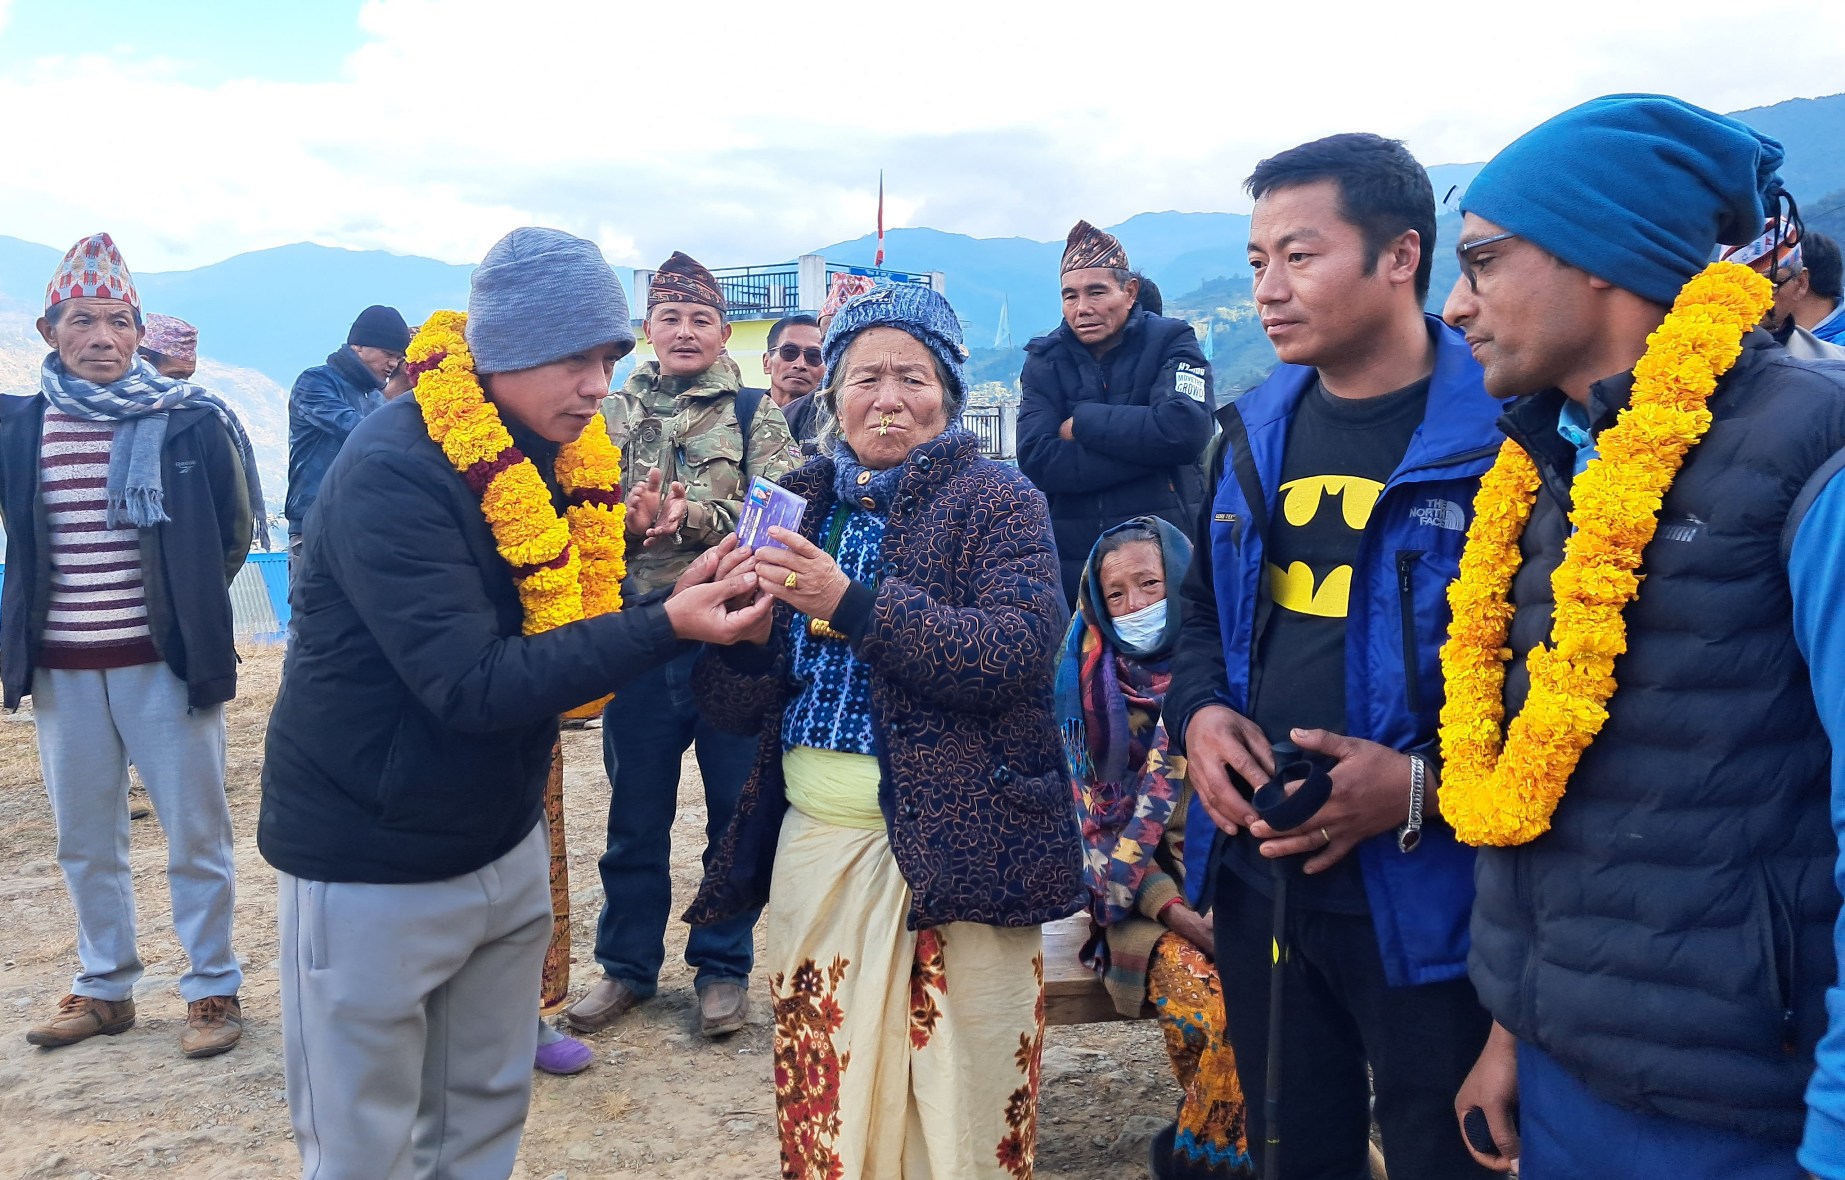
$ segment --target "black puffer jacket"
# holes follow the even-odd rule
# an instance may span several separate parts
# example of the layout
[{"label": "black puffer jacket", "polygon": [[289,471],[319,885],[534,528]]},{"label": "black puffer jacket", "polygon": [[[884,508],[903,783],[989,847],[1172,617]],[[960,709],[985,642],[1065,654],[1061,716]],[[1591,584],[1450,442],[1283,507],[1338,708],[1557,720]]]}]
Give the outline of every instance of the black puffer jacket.
[{"label": "black puffer jacket", "polygon": [[[1044,492],[1049,502],[1067,605],[1073,601],[1084,563],[1102,531],[1137,515],[1156,515],[1188,532],[1194,525],[1203,497],[1202,453],[1212,434],[1212,374],[1191,326],[1183,321],[1156,316],[1138,308],[1129,314],[1121,342],[1099,362],[1065,325],[1027,343],[1018,422],[1018,467]],[[1072,440],[1059,437],[1063,421],[1072,421]]]},{"label": "black puffer jacket", "polygon": [[[1470,972],[1483,1001],[1501,1025],[1549,1054],[1603,1097],[1624,1107],[1730,1131],[1797,1142],[1804,1122],[1803,1093],[1826,1022],[1824,994],[1835,975],[1831,928],[1841,902],[1831,879],[1837,848],[1829,819],[1829,748],[1793,631],[1792,601],[1781,546],[1783,525],[1802,486],[1845,442],[1845,366],[1828,373],[1795,362],[1759,330],[1708,404],[1716,420],[1665,496],[1656,536],[1644,553],[1640,594],[1625,612],[1628,652],[1617,660],[1608,720],[1575,769],[1548,833],[1523,846],[1479,851]],[[1573,451],[1555,430],[1562,395],[1554,391],[1521,401],[1501,424],[1535,459],[1545,479],[1520,547],[1525,560],[1515,580],[1507,714],[1522,707],[1529,685],[1524,658],[1552,627],[1551,578],[1565,543]],[[1598,383],[1590,413],[1600,427],[1628,400],[1630,377]]]},{"label": "black puffer jacket", "polygon": [[[240,459],[230,433],[210,408],[171,410],[162,453],[163,507],[170,520],[139,532],[148,621],[155,648],[173,673],[187,684],[189,706],[199,709],[229,701],[235,695],[237,660],[229,584],[247,558],[252,538],[253,517]],[[48,610],[49,540],[39,489],[40,445],[46,398],[0,396],[0,520],[7,528],[6,576],[0,606],[0,692],[6,709],[15,710],[30,690],[36,652]]]},{"label": "black puffer jacket", "polygon": [[[314,880],[398,883],[438,880],[477,870],[509,851],[537,824],[559,711],[584,703],[681,651],[661,604],[583,620],[535,636],[522,636],[523,614],[510,568],[498,553],[478,499],[427,435],[419,405],[408,395],[386,405],[357,428],[327,473],[291,595],[298,632],[268,729],[258,841],[265,860],[291,875]],[[514,442],[547,474],[556,448],[514,428]]]},{"label": "black puffer jacket", "polygon": [[[872,672],[871,705],[881,773],[879,797],[896,863],[914,893],[907,924],[914,930],[962,920],[1001,926],[1035,925],[1067,916],[1083,906],[1079,835],[1051,708],[1051,677],[1064,619],[1042,498],[1015,471],[980,456],[974,436],[957,430],[918,447],[897,490],[880,551],[883,574],[875,589],[854,585],[833,621]],[[764,903],[786,804],[781,719],[794,688],[780,640],[795,615],[779,606],[774,647],[708,650],[697,666],[693,685],[703,717],[722,728],[759,736],[756,764],[686,920],[708,924]],[[780,482],[809,503],[800,531],[814,541],[836,502],[833,460],[821,456]]]}]

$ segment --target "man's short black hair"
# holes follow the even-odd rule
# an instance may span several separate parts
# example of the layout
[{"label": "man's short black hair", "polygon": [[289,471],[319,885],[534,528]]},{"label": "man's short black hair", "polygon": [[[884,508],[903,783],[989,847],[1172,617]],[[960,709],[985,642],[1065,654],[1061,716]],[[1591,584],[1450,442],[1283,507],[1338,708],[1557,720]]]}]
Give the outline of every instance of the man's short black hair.
[{"label": "man's short black hair", "polygon": [[1408,230],[1417,231],[1422,251],[1415,281],[1418,301],[1427,299],[1436,243],[1436,209],[1429,175],[1401,141],[1366,133],[1342,133],[1301,145],[1261,161],[1244,184],[1249,195],[1258,200],[1273,191],[1330,180],[1339,185],[1341,217],[1360,230],[1370,254],[1365,273],[1375,273],[1376,260],[1389,243]]},{"label": "man's short black hair", "polygon": [[1837,241],[1825,234],[1810,231],[1801,241],[1802,258],[1809,277],[1809,285],[1811,292],[1823,298],[1837,300],[1841,298],[1841,252]]},{"label": "man's short black hair", "polygon": [[1157,316],[1163,315],[1163,298],[1159,287],[1143,273],[1137,271],[1132,273],[1132,278],[1139,280],[1140,286],[1136,304],[1151,314]]},{"label": "man's short black hair", "polygon": [[773,324],[768,334],[766,348],[771,351],[778,346],[781,338],[786,329],[793,326],[809,326],[819,328],[818,319],[812,314],[798,313],[782,317]]}]

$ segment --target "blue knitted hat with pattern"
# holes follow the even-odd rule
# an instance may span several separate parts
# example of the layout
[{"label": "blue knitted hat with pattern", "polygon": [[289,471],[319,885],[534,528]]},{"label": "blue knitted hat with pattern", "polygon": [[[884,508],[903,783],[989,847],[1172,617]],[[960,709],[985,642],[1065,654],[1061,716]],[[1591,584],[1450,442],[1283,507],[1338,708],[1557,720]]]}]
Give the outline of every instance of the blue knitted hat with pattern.
[{"label": "blue knitted hat with pattern", "polygon": [[1781,144],[1738,121],[1666,95],[1617,94],[1591,100],[1545,121],[1499,152],[1469,185],[1461,207],[1535,244],[1569,264],[1656,303],[1670,305],[1685,282],[1706,266],[1716,245],[1745,243],[1759,235],[1780,183],[1777,170],[1784,156]]},{"label": "blue knitted hat with pattern", "polygon": [[967,389],[963,363],[967,355],[959,319],[946,299],[928,286],[918,283],[892,283],[878,286],[845,302],[830,323],[821,348],[828,371],[834,371],[852,339],[865,328],[890,327],[902,330],[921,341],[938,358],[954,383],[956,400],[964,404]]}]

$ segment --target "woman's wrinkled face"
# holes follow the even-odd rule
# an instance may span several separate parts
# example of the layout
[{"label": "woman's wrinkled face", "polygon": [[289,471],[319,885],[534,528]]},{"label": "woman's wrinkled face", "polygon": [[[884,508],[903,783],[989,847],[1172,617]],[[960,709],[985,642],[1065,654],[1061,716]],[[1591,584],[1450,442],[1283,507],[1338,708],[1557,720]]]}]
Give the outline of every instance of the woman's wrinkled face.
[{"label": "woman's wrinkled face", "polygon": [[1098,573],[1103,599],[1103,607],[1111,619],[1132,613],[1165,599],[1167,592],[1163,561],[1159,546],[1150,541],[1133,541],[1107,554],[1102,560]]},{"label": "woman's wrinkled face", "polygon": [[841,363],[844,373],[838,394],[837,415],[846,441],[865,467],[882,470],[900,464],[912,450],[939,435],[947,427],[946,396],[933,354],[922,342],[898,328],[876,327],[865,330],[852,340]]}]

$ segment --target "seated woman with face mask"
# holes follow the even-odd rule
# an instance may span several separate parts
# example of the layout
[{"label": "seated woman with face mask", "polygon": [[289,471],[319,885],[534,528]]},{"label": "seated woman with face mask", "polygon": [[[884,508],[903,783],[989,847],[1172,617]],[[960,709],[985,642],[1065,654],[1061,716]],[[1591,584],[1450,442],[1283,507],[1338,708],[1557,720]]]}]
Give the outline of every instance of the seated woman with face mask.
[{"label": "seated woman with face mask", "polygon": [[1231,1051],[1223,1033],[1223,1000],[1212,962],[1212,923],[1185,904],[1181,887],[1185,765],[1182,755],[1171,754],[1159,714],[1170,676],[1169,660],[1179,634],[1177,587],[1190,563],[1191,545],[1180,531],[1157,517],[1137,517],[1104,532],[1087,559],[1056,680],[1056,698],[1065,758],[1083,834],[1092,933],[1083,960],[1099,972],[1119,1011],[1133,1018],[1149,1003],[1155,1007],[1182,1096],[1176,1123],[1154,1139],[1151,1163],[1155,1177],[1226,1177],[1252,1174],[1245,1138],[1244,1102]]}]

